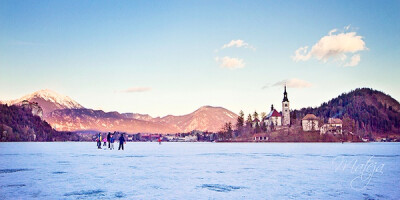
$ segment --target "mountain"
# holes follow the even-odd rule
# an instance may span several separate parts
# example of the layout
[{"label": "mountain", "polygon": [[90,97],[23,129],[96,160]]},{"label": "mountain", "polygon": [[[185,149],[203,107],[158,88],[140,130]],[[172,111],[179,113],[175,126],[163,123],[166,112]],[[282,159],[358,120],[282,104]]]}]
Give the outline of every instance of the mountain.
[{"label": "mountain", "polygon": [[37,102],[43,110],[44,115],[45,115],[55,110],[62,109],[79,109],[84,108],[84,107],[69,97],[64,95],[59,94],[53,91],[47,89],[38,91],[35,92],[27,95],[15,100],[7,101],[3,102],[12,105],[19,105],[25,100],[32,102]]},{"label": "mountain", "polygon": [[191,113],[186,115],[178,116],[169,115],[162,118],[154,118],[153,121],[163,123],[170,124],[178,128],[182,132],[189,132],[193,130],[207,131],[212,132],[219,132],[225,123],[230,122],[233,124],[236,122],[238,115],[226,109],[221,107],[204,106]]},{"label": "mountain", "polygon": [[314,114],[322,119],[326,122],[330,117],[334,117],[343,119],[343,127],[362,134],[367,134],[371,133],[380,134],[389,134],[391,133],[400,134],[400,106],[399,102],[383,92],[367,88],[360,88],[347,93],[344,93],[337,97],[332,99],[326,103],[324,103],[320,106],[315,108],[302,108],[304,109],[294,111],[292,117],[299,120],[308,113]]},{"label": "mountain", "polygon": [[80,140],[79,135],[72,133],[62,133],[55,130],[45,121],[41,120],[41,118],[32,114],[32,110],[25,107],[12,105],[10,106],[4,104],[0,104],[0,141],[61,141],[72,140],[76,141]]},{"label": "mountain", "polygon": [[69,97],[47,89],[41,90],[25,96],[19,99],[11,101],[7,101],[7,104],[16,105],[21,105],[22,101],[27,100],[31,102],[37,102],[39,106],[43,109],[43,117],[55,129],[61,131],[119,131],[133,133],[139,132],[144,133],[176,133],[189,132],[193,130],[207,131],[212,132],[217,132],[221,130],[225,123],[230,122],[234,124],[238,115],[226,109],[221,107],[204,106],[189,114],[180,116],[169,115],[161,118],[160,117],[154,118],[147,114],[129,113],[107,112],[85,108]]},{"label": "mountain", "polygon": [[117,112],[105,112],[100,110],[84,109],[71,109],[55,110],[46,116],[46,120],[56,129],[62,131],[80,131],[95,130],[104,132],[115,131],[119,131],[131,133],[172,133],[189,132],[193,130],[216,132],[220,130],[226,122],[230,122],[234,123],[236,121],[237,115],[229,110],[219,107],[204,106],[190,114],[181,116],[174,116],[170,115],[162,118],[151,118],[149,115],[125,113],[121,114]]},{"label": "mountain", "polygon": [[176,133],[180,131],[177,128],[171,125],[167,124],[141,120],[126,117],[126,115],[115,112],[105,112],[101,110],[83,109],[65,109],[61,110],[56,110],[50,113],[46,117],[46,119],[52,126],[54,128],[61,131],[86,131],[90,130],[94,131],[109,132],[118,131],[132,133]]}]

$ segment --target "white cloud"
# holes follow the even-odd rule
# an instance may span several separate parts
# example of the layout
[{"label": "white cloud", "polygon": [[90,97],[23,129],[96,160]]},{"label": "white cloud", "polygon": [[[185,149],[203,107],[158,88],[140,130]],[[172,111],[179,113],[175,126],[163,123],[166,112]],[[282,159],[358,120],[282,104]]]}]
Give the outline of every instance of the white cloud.
[{"label": "white cloud", "polygon": [[232,40],[228,43],[223,45],[221,48],[222,49],[233,47],[236,47],[241,48],[239,47],[248,48],[254,50],[255,50],[255,48],[242,40],[238,39],[239,40]]},{"label": "white cloud", "polygon": [[328,34],[330,36],[334,33],[338,31],[337,29],[335,29],[331,30]]},{"label": "white cloud", "polygon": [[291,79],[288,79],[277,82],[278,83],[273,84],[273,86],[285,86],[285,85],[290,88],[307,88],[312,86],[312,84],[304,80],[299,79],[295,78]]},{"label": "white cloud", "polygon": [[310,60],[311,54],[307,53],[308,47],[309,46],[304,46],[306,47],[301,47],[295,51],[295,56],[292,58],[296,61],[307,61],[309,58]]},{"label": "white cloud", "polygon": [[351,58],[350,62],[349,62],[345,64],[344,63],[344,67],[350,66],[350,67],[358,65],[358,64],[360,61],[360,54],[355,54],[357,55],[353,55]]},{"label": "white cloud", "polygon": [[[338,33],[338,29],[333,29],[327,34],[329,35],[322,37],[309,51],[308,46],[301,47],[295,51],[295,55],[291,58],[295,61],[306,61],[313,57],[321,61],[326,62],[331,59],[333,60],[345,62],[347,58],[347,55],[352,55],[361,51],[368,50],[362,36],[358,36],[356,32],[352,32],[344,33],[346,32]],[[360,55],[358,54],[352,57],[350,63],[357,65],[360,60]],[[344,28],[346,31],[350,29],[350,26],[347,26]],[[343,64],[346,66],[350,66],[351,65]]]},{"label": "white cloud", "polygon": [[224,68],[234,69],[238,68],[242,68],[245,67],[245,63],[244,63],[243,59],[235,58],[233,58],[226,56],[221,58],[217,57],[215,58],[216,62],[220,63],[220,66]]},{"label": "white cloud", "polygon": [[119,92],[124,93],[129,93],[140,92],[144,92],[149,91],[152,89],[149,87],[132,87],[125,90],[122,90]]}]

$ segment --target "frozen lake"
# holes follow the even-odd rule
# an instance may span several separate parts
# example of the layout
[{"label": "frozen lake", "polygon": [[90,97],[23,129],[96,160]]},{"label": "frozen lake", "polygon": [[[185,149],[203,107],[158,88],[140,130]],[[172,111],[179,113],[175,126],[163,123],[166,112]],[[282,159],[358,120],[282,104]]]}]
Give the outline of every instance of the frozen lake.
[{"label": "frozen lake", "polygon": [[77,143],[0,143],[0,199],[113,199],[117,198],[126,199],[400,199],[400,143],[347,143],[343,144],[335,143],[162,143],[127,143],[125,151],[111,150],[97,150],[95,142],[89,143],[85,142]]}]

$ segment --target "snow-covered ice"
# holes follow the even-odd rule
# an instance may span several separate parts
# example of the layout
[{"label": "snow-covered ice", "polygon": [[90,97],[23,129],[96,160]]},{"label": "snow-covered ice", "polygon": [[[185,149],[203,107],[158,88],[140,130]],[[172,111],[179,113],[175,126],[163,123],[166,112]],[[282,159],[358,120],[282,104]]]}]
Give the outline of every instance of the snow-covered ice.
[{"label": "snow-covered ice", "polygon": [[0,143],[0,199],[125,199],[400,199],[400,143],[394,143],[281,143],[162,143],[126,143],[125,151],[111,150],[98,150],[94,142],[75,142],[60,143]]}]

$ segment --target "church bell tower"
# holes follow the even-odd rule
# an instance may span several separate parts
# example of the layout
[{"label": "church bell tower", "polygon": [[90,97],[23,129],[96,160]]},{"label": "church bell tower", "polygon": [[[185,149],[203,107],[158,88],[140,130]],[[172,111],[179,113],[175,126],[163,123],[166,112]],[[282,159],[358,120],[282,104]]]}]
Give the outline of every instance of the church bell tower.
[{"label": "church bell tower", "polygon": [[282,125],[285,126],[289,126],[290,124],[290,112],[289,101],[287,95],[286,86],[285,84],[284,91],[284,97],[282,103]]}]

